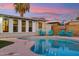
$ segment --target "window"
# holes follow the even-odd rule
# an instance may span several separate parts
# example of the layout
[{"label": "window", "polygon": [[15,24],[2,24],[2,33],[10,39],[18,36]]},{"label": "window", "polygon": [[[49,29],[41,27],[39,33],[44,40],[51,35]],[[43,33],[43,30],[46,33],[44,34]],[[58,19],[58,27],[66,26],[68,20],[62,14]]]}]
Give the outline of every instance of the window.
[{"label": "window", "polygon": [[29,21],[29,32],[32,32],[32,21]]},{"label": "window", "polygon": [[22,32],[26,32],[26,20],[22,20]]},{"label": "window", "polygon": [[38,22],[38,28],[41,29],[42,29],[42,22]]},{"label": "window", "polygon": [[13,32],[18,32],[18,20],[13,20]]},{"label": "window", "polygon": [[8,19],[4,19],[3,22],[3,32],[8,32],[9,30],[9,20]]}]

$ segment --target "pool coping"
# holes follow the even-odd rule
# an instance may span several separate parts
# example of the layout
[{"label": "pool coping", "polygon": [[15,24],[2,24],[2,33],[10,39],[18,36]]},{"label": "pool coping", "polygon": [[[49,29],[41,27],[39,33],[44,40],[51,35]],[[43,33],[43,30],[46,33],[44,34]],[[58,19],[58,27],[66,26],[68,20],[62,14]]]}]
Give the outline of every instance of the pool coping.
[{"label": "pool coping", "polygon": [[72,37],[60,36],[26,36],[28,37],[24,37],[22,38],[32,39],[30,40],[35,39],[50,39],[54,38],[55,40],[62,39],[68,39],[75,40],[79,40],[79,37]]}]

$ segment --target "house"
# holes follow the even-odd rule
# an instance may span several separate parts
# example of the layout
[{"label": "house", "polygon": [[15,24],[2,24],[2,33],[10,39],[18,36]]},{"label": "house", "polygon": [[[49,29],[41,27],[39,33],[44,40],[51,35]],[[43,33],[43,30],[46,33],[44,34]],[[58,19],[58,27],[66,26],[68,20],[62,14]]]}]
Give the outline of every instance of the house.
[{"label": "house", "polygon": [[46,21],[44,18],[33,17],[29,18],[25,17],[14,16],[12,15],[0,14],[0,37],[2,32],[2,34],[7,33],[13,33],[11,34],[16,33],[24,33],[22,34],[26,33],[24,34],[29,33],[37,33],[38,30],[41,29],[45,31],[46,31],[46,33],[50,30],[52,29],[54,31],[54,35],[56,35],[63,29],[66,31],[73,31],[73,32],[75,36],[79,35],[79,21],[70,21],[66,23],[66,24],[62,26],[60,22],[56,21],[49,21],[51,22]]},{"label": "house", "polygon": [[45,24],[46,20],[44,18],[40,18],[34,17],[28,18],[16,16],[3,14],[0,14],[0,33],[22,33],[27,32],[25,33],[30,32],[37,32],[39,28],[40,29],[41,27],[41,29],[45,29]]}]

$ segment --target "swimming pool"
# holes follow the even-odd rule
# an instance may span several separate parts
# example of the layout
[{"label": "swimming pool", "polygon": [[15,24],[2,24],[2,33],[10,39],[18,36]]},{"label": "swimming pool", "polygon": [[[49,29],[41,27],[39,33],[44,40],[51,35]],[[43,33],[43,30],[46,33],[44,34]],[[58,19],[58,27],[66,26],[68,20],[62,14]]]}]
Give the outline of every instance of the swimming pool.
[{"label": "swimming pool", "polygon": [[44,56],[79,56],[79,42],[74,40],[64,39],[60,39],[56,40],[50,39],[46,40],[48,39],[39,39],[39,41],[38,39],[32,47],[31,46],[31,51],[37,54]]}]

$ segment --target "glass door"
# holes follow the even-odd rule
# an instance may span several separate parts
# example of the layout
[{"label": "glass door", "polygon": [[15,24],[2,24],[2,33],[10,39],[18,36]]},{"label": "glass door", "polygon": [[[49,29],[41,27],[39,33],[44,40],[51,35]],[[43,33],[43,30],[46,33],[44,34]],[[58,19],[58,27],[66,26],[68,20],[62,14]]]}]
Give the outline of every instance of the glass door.
[{"label": "glass door", "polygon": [[9,30],[9,20],[8,19],[4,19],[3,22],[3,32],[8,32]]},{"label": "glass door", "polygon": [[26,20],[22,20],[22,32],[26,32]]},{"label": "glass door", "polygon": [[18,32],[18,20],[13,20],[13,32]]},{"label": "glass door", "polygon": [[32,32],[32,21],[29,21],[29,32]]}]

